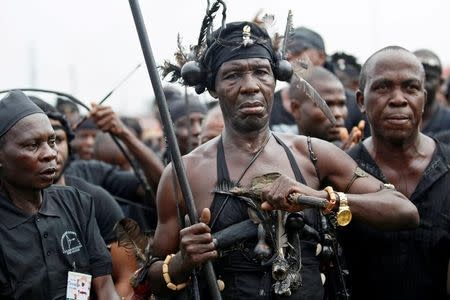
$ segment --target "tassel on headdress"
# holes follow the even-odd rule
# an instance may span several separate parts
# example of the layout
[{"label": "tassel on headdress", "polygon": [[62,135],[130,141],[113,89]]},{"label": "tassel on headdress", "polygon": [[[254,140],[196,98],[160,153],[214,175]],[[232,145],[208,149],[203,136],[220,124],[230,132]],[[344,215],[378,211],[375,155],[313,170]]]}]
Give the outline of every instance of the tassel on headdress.
[{"label": "tassel on headdress", "polygon": [[212,32],[214,17],[222,6],[222,28],[225,23],[226,17],[226,5],[222,0],[218,0],[209,8],[209,0],[206,13],[203,19],[196,45],[190,47],[190,52],[187,52],[182,45],[180,35],[178,35],[177,44],[178,49],[174,55],[175,56],[176,64],[170,62],[167,59],[161,67],[163,77],[165,78],[171,74],[170,82],[179,82],[184,85],[190,86],[194,86],[198,85],[205,80],[206,76],[205,72],[200,64],[201,58],[206,48],[207,40]]}]

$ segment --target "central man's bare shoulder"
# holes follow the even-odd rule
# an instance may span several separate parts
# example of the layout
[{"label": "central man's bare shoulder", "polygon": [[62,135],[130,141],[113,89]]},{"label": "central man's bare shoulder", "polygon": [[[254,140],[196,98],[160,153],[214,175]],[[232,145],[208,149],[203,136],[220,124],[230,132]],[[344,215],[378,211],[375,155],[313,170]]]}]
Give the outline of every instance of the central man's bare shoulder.
[{"label": "central man's bare shoulder", "polygon": [[[185,164],[187,171],[188,175],[193,174],[204,171],[212,172],[215,171],[217,152],[217,147],[220,137],[216,137],[192,150],[191,152],[183,156],[183,160]],[[213,171],[212,166],[215,166]]]},{"label": "central man's bare shoulder", "polygon": [[[310,138],[308,143],[308,137],[301,135],[281,134],[277,134],[292,151],[296,160],[301,162],[305,157],[309,162],[316,161],[316,168],[319,169],[321,179],[331,176],[341,176],[348,175],[347,173],[352,173],[356,165],[356,163],[343,151],[332,143],[316,138]],[[305,169],[306,173],[309,169]]]},{"label": "central man's bare shoulder", "polygon": [[307,141],[307,137],[303,135],[298,135],[287,133],[274,133],[274,136],[275,135],[281,139],[286,145],[288,147],[292,150],[293,150],[294,155],[308,155]]},{"label": "central man's bare shoulder", "polygon": [[284,133],[277,133],[278,136],[285,142],[287,146],[299,151],[303,154],[310,155],[310,151],[317,152],[324,152],[330,151],[333,153],[345,153],[334,144],[324,140],[312,137],[309,137],[310,141],[308,145],[308,137],[303,135],[296,135]]},{"label": "central man's bare shoulder", "polygon": [[189,153],[183,156],[183,159],[186,161],[192,162],[205,159],[215,159],[217,152],[217,147],[218,143],[220,140],[220,136],[218,136],[199,146],[194,149]]}]

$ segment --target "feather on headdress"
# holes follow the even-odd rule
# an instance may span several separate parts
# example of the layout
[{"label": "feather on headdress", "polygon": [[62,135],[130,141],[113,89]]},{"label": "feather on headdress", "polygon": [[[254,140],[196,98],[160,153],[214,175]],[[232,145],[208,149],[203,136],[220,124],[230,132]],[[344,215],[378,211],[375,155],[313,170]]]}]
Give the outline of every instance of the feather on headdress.
[{"label": "feather on headdress", "polygon": [[191,46],[189,52],[182,46],[180,34],[178,34],[177,41],[177,50],[174,54],[176,63],[172,63],[166,59],[161,67],[163,79],[170,75],[171,75],[170,82],[179,82],[184,85],[190,85],[189,82],[185,82],[183,79],[181,70],[186,63],[192,61],[200,61],[203,54],[207,46],[206,45],[207,40],[213,29],[213,22],[217,12],[222,6],[222,27],[224,27],[226,16],[226,5],[222,0],[218,0],[209,8],[209,0],[206,13],[203,19],[196,45]]},{"label": "feather on headdress", "polygon": [[130,218],[125,218],[116,223],[114,228],[118,241],[118,246],[124,248],[133,252],[137,259],[140,263],[145,264],[148,260],[151,254],[151,249],[153,242],[153,234],[147,234],[142,232],[137,222]]}]

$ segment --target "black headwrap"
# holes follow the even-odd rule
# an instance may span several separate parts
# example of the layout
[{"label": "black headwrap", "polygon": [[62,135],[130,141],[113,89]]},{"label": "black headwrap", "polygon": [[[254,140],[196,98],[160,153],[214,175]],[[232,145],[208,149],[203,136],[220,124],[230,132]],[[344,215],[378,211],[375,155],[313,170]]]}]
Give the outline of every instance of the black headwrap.
[{"label": "black headwrap", "polygon": [[184,116],[187,116],[188,110],[189,108],[189,113],[198,112],[206,115],[207,111],[207,109],[206,105],[202,104],[196,97],[194,97],[190,99],[189,103],[189,107],[188,107],[186,102],[184,99],[171,102],[169,108],[172,121],[175,122],[180,118]]},{"label": "black headwrap", "polygon": [[96,124],[93,120],[92,118],[88,118],[78,126],[77,127],[75,130],[75,131],[84,130],[82,129],[87,129],[98,130],[98,128]]},{"label": "black headwrap", "polygon": [[7,94],[4,98],[0,100],[0,138],[8,132],[17,122],[26,117],[32,114],[39,113],[45,113],[35,104],[22,92],[17,90],[18,91],[13,91]]},{"label": "black headwrap", "polygon": [[240,59],[257,58],[265,58],[269,60],[273,68],[277,59],[272,44],[271,39],[266,30],[254,23],[248,22],[234,22],[226,25],[224,29],[220,28],[213,33],[207,42],[207,48],[203,57],[202,63],[208,73],[207,83],[206,87],[210,90],[214,90],[214,86],[216,75],[221,65],[228,61]]}]

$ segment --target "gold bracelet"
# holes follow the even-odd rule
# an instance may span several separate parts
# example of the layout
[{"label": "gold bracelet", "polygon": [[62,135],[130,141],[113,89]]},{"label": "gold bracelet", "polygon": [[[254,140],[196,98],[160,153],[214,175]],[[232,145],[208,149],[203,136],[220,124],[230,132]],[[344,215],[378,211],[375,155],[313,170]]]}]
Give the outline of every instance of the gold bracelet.
[{"label": "gold bracelet", "polygon": [[331,213],[336,203],[336,193],[335,195],[333,188],[330,186],[328,186],[323,190],[327,192],[329,200],[328,203],[327,207],[323,210],[324,214],[328,214]]},{"label": "gold bracelet", "polygon": [[176,285],[175,284],[171,282],[171,279],[169,273],[169,265],[172,259],[175,255],[176,254],[170,254],[166,256],[166,258],[163,263],[162,267],[162,271],[164,279],[168,288],[174,291],[178,291],[183,289],[187,286],[187,282],[186,282]]},{"label": "gold bracelet", "polygon": [[352,218],[352,214],[349,206],[347,197],[345,193],[337,192],[338,193],[340,198],[340,202],[338,211],[336,215],[336,220],[338,225],[341,226],[346,226],[351,222]]}]

